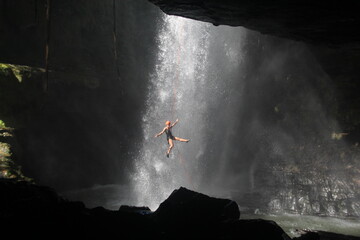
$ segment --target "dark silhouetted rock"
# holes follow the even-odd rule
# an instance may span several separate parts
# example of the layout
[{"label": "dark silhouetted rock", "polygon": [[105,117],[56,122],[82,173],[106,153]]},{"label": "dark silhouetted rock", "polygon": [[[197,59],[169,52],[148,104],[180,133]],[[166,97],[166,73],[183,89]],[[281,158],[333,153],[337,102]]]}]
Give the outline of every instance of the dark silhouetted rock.
[{"label": "dark silhouetted rock", "polygon": [[310,43],[316,43],[329,45],[333,44],[338,46],[342,45],[355,46],[359,47],[360,41],[360,35],[358,30],[360,26],[360,18],[358,12],[360,8],[359,2],[355,0],[350,0],[345,3],[339,0],[327,1],[312,1],[306,0],[284,1],[277,1],[255,0],[250,1],[210,0],[149,0],[158,6],[167,14],[181,16],[207,22],[213,23],[215,26],[220,25],[241,26],[267,34],[303,41]]},{"label": "dark silhouetted rock", "polygon": [[144,206],[144,207],[131,206],[123,205],[122,205],[119,210],[120,211],[124,212],[128,212],[140,214],[143,215],[150,214],[154,213],[150,210],[150,208]]},{"label": "dark silhouetted rock", "polygon": [[162,227],[166,229],[165,237],[171,239],[241,239],[245,238],[250,239],[274,239],[283,240],[290,239],[286,233],[273,221],[261,220],[239,220],[240,212],[237,203],[231,200],[215,198],[199,193],[181,187],[173,192],[165,201],[161,203],[159,207],[154,213],[154,218]]},{"label": "dark silhouetted rock", "polygon": [[294,239],[299,240],[320,240],[320,237],[318,233],[314,232],[308,232],[304,234],[303,234],[299,237],[294,238]]},{"label": "dark silhouetted rock", "polygon": [[[50,188],[22,182],[0,179],[0,224],[2,231],[2,237],[34,239],[66,239],[70,238],[85,239],[170,239],[225,239],[230,240],[235,239],[268,240],[290,240],[288,236],[275,222],[261,219],[239,220],[240,213],[237,204],[231,200],[214,198],[183,188],[175,190],[160,206],[154,213],[147,207],[121,206],[119,211],[108,210],[100,206],[89,210],[82,202],[72,202],[64,199]],[[332,240],[336,239],[359,240],[357,238],[322,232],[315,232],[301,236],[301,240],[311,239]]]},{"label": "dark silhouetted rock", "polygon": [[187,189],[182,187],[174,191],[165,201],[161,203],[159,207],[155,212],[155,214],[158,220],[165,223],[169,223],[173,222],[177,224],[196,224],[200,222],[205,223],[219,223],[224,221],[235,220],[239,219],[240,213],[238,206],[233,200],[213,198]]},{"label": "dark silhouetted rock", "polygon": [[257,239],[286,240],[290,240],[290,237],[285,233],[281,227],[277,225],[274,221],[265,220],[261,219],[252,219],[248,220],[241,220],[230,223],[224,226],[223,233],[223,237],[232,239],[238,236],[247,236],[247,239]]},{"label": "dark silhouetted rock", "polygon": [[297,240],[360,240],[360,237],[357,237],[340,234],[333,233],[329,232],[321,231],[317,231],[313,232],[309,231],[299,237],[295,238],[292,239]]},{"label": "dark silhouetted rock", "polygon": [[96,238],[103,239],[107,238],[130,239],[159,239],[160,232],[153,220],[148,217],[133,212],[115,211],[108,210],[102,207],[91,209],[86,208],[82,202],[73,202],[62,198],[51,188],[23,182],[18,182],[10,180],[0,179],[0,227],[7,230],[2,235],[9,234],[16,239],[22,237],[40,239],[54,239],[61,238],[66,240],[69,236],[80,239]]}]

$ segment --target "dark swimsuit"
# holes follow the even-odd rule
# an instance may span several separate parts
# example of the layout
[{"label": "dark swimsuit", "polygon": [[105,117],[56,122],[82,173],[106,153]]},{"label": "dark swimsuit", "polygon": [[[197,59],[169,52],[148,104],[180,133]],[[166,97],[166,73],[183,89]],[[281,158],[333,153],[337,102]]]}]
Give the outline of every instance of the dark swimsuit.
[{"label": "dark swimsuit", "polygon": [[171,130],[169,129],[165,130],[165,132],[167,137],[167,141],[170,139],[175,140],[175,138],[172,134]]}]

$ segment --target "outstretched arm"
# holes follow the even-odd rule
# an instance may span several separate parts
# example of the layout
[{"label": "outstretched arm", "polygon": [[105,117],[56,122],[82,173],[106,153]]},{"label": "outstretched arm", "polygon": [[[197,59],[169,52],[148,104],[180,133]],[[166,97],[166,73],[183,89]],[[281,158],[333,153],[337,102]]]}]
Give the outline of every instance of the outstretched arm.
[{"label": "outstretched arm", "polygon": [[171,128],[175,126],[178,122],[180,120],[177,119],[171,126]]},{"label": "outstretched arm", "polygon": [[158,137],[164,133],[166,129],[166,126],[161,132],[155,135],[155,137]]}]

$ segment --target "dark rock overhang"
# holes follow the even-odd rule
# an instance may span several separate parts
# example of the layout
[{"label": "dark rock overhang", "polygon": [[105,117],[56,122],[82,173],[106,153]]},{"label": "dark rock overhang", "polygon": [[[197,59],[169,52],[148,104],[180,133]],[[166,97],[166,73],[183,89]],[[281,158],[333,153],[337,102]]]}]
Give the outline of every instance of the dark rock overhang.
[{"label": "dark rock overhang", "polygon": [[360,17],[359,12],[360,6],[360,2],[355,0],[342,1],[338,0],[327,1],[321,0],[317,1],[303,0],[279,0],[275,1],[259,0],[243,0],[237,1],[223,0],[148,0],[157,5],[164,12],[171,15],[176,15],[212,23],[215,25],[221,25],[240,26],[266,34],[302,41],[309,43],[339,47],[360,48]]}]

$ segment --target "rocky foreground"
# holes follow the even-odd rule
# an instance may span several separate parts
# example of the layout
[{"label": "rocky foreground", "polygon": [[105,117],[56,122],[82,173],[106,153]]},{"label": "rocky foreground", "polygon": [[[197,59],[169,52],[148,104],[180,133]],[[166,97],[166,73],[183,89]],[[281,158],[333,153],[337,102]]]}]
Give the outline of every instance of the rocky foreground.
[{"label": "rocky foreground", "polygon": [[[2,237],[9,236],[13,239],[22,237],[38,239],[70,238],[85,239],[91,238],[106,239],[231,239],[275,239],[284,240],[291,239],[275,222],[261,219],[239,220],[240,212],[236,202],[226,199],[213,198],[187,189],[182,187],[174,191],[159,207],[154,213],[146,207],[121,206],[118,211],[113,211],[100,207],[89,209],[81,202],[69,201],[61,197],[51,188],[37,185],[26,182],[18,182],[10,180],[0,179],[0,224]],[[308,232],[297,239],[348,239],[355,240],[359,238],[324,232]]]}]

